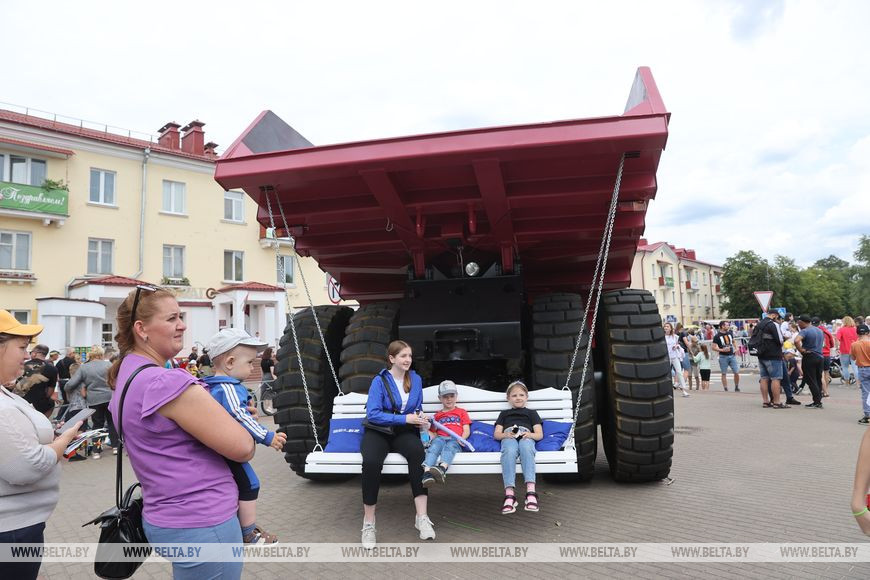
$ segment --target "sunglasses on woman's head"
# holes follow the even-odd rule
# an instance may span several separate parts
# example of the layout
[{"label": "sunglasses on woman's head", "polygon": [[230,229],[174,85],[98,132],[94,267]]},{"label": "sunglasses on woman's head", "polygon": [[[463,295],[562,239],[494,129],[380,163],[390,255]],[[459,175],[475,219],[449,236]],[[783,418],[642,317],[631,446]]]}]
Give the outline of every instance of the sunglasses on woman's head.
[{"label": "sunglasses on woman's head", "polygon": [[137,285],[133,303],[131,311],[131,324],[136,322],[136,313],[140,297],[142,291],[155,292],[159,289],[153,286],[147,285]]}]

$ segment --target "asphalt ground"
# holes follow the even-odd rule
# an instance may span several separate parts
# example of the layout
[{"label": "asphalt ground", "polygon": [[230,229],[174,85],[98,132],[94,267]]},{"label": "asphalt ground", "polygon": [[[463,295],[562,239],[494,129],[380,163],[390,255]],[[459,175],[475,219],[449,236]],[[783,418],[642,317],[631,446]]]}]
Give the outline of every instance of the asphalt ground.
[{"label": "asphalt ground", "polygon": [[[715,366],[709,392],[693,392],[690,398],[675,397],[675,451],[670,485],[661,482],[639,485],[617,484],[610,478],[603,452],[599,451],[594,480],[583,484],[539,484],[541,512],[501,515],[502,484],[498,475],[455,476],[431,492],[429,510],[440,542],[826,542],[864,543],[864,538],[851,518],[849,502],[858,447],[865,428],[855,423],[862,414],[857,388],[833,385],[821,411],[795,407],[786,410],[762,409],[756,374],[747,370],[741,380],[742,393],[722,392]],[[490,579],[499,576],[525,578],[581,577],[650,578],[700,577],[724,578],[870,578],[870,563],[827,563],[456,563],[426,564],[325,562],[321,563],[247,563],[244,578],[325,577],[383,578],[402,577]],[[280,454],[261,446],[252,462],[263,484],[259,502],[259,523],[283,542],[359,542],[362,514],[359,478],[330,484],[308,482],[292,473]],[[107,454],[101,459],[64,464],[60,503],[46,525],[47,542],[96,542],[97,527],[80,527],[113,502],[114,457]],[[408,483],[383,485],[378,506],[378,542],[417,543]],[[94,578],[89,564],[44,563],[40,574],[46,578]],[[167,578],[171,572],[167,561],[144,564],[134,578]],[[800,400],[810,401],[806,390]]]}]

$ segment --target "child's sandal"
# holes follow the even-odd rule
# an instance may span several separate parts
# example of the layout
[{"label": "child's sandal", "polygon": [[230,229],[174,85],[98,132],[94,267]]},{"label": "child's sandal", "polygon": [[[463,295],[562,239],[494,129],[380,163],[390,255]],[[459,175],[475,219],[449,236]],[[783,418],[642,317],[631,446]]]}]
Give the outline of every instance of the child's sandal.
[{"label": "child's sandal", "polygon": [[501,511],[502,515],[506,515],[515,513],[518,502],[515,495],[506,493]]},{"label": "child's sandal", "polygon": [[524,507],[525,511],[538,512],[539,510],[538,501],[537,503],[538,494],[533,491],[527,491],[525,497],[525,505]]}]

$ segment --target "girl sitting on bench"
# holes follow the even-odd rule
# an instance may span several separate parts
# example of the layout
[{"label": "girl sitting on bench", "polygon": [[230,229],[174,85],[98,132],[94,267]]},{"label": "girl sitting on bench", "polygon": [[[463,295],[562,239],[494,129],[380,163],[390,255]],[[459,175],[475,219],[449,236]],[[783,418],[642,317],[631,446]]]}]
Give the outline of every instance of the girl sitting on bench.
[{"label": "girl sitting on bench", "polygon": [[542,420],[536,411],[526,408],[528,397],[528,387],[521,381],[514,381],[507,388],[507,399],[512,407],[501,412],[496,420],[494,432],[494,439],[501,442],[501,459],[505,496],[501,514],[513,514],[518,503],[515,494],[516,462],[519,455],[526,489],[524,510],[538,512],[538,495],[535,490],[535,442],[543,438]]}]

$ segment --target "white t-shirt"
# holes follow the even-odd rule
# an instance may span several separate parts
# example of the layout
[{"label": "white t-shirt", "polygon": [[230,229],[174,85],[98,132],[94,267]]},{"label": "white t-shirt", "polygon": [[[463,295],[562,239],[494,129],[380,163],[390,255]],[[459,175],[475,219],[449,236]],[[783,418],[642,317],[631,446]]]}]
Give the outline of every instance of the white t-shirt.
[{"label": "white t-shirt", "polygon": [[404,386],[400,384],[398,387],[401,399],[401,408],[404,414],[408,413],[407,407],[410,393],[405,391]]}]

